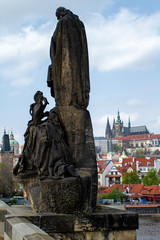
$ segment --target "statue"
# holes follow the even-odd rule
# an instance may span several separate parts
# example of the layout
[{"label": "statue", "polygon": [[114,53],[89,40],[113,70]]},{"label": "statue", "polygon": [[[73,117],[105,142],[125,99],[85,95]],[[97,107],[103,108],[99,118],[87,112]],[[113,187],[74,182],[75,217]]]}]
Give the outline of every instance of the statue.
[{"label": "statue", "polygon": [[14,174],[17,175],[26,192],[32,208],[37,212],[46,213],[56,213],[65,214],[93,212],[96,208],[97,194],[97,167],[92,125],[89,112],[87,108],[89,101],[90,84],[89,81],[89,72],[88,53],[86,36],[84,26],[77,16],[67,9],[61,7],[56,10],[56,14],[58,21],[57,26],[51,40],[50,54],[51,64],[48,69],[48,85],[51,89],[51,95],[55,98],[56,106],[48,112],[45,109],[48,103],[42,92],[37,91],[34,97],[34,102],[30,107],[30,112],[32,119],[28,122],[28,126],[24,135],[25,139],[24,149],[14,170]]},{"label": "statue", "polygon": [[[17,164],[14,169],[14,174],[17,175],[17,174],[37,170],[40,180],[48,178],[57,180],[63,177],[71,176],[76,177],[78,176],[73,165],[72,165],[70,152],[68,147],[64,139],[64,135],[57,115],[54,109],[49,112],[44,112],[45,107],[48,103],[47,98],[43,97],[43,93],[38,90],[34,96],[35,103],[31,104],[30,109],[30,113],[33,119],[28,123],[28,127],[25,134],[25,143],[23,151],[21,155]],[[46,115],[48,118],[44,120],[43,119]]]},{"label": "statue", "polygon": [[89,100],[90,85],[89,80],[89,72],[88,53],[86,35],[84,26],[77,15],[73,14],[70,10],[61,7],[56,10],[56,16],[59,21],[56,28],[51,40],[50,52],[50,56],[52,64],[49,66],[48,73],[48,78],[47,82],[49,87],[51,87],[51,95],[55,98],[56,106],[68,106],[73,105],[78,107],[85,108],[88,106]]}]

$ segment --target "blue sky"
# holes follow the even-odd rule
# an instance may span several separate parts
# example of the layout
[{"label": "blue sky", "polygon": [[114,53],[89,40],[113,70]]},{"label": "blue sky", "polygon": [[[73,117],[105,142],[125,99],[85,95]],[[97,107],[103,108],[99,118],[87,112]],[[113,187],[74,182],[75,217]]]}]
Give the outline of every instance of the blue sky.
[{"label": "blue sky", "polygon": [[30,119],[29,111],[29,107],[33,100],[33,95],[37,90],[41,90],[49,101],[48,110],[54,107],[54,100],[50,95],[50,91],[46,83],[48,66],[50,63],[49,53],[50,39],[55,28],[57,21],[55,15],[55,11],[57,7],[62,6],[68,8],[80,17],[80,19],[84,22],[87,34],[90,66],[90,76],[91,88],[89,110],[92,118],[93,128],[95,136],[104,136],[105,127],[108,115],[112,126],[113,117],[116,117],[118,109],[125,126],[128,122],[128,117],[131,117],[131,126],[146,125],[150,132],[160,133],[160,22],[160,0],[88,0],[70,0],[66,1],[56,0],[53,1],[49,0],[42,1],[34,0],[23,1],[17,0],[12,1],[6,0],[4,1],[0,0],[0,7],[1,11],[0,20],[0,27],[1,31],[0,40],[0,91],[1,99],[0,110],[1,114],[0,121],[0,140],[2,137],[5,126],[7,131],[13,130],[16,140],[23,145],[23,137],[27,124]]}]

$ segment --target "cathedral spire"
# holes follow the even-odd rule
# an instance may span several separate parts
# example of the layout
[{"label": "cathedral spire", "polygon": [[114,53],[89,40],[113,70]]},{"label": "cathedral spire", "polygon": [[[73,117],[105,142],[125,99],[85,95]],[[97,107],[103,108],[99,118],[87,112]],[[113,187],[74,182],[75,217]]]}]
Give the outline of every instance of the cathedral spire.
[{"label": "cathedral spire", "polygon": [[106,127],[105,136],[107,138],[111,138],[112,136],[111,127],[110,126],[109,119],[107,116],[107,123]]},{"label": "cathedral spire", "polygon": [[118,109],[118,113],[116,123],[121,123],[120,114]]},{"label": "cathedral spire", "polygon": [[130,130],[131,126],[130,118],[129,116],[128,123],[128,127]]}]

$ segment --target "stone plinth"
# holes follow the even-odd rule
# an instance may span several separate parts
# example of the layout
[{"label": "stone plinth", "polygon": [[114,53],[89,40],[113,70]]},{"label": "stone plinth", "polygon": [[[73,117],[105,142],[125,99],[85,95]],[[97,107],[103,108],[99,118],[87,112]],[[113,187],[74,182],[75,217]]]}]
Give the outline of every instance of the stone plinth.
[{"label": "stone plinth", "polygon": [[35,212],[46,213],[71,213],[69,214],[77,213],[81,213],[92,212],[92,209],[90,209],[90,205],[92,195],[91,191],[92,187],[92,181],[91,174],[86,171],[79,170],[80,177],[75,178],[73,177],[65,178],[57,180],[51,180],[47,179],[47,180],[40,181],[36,172],[31,174],[21,174],[19,177],[20,181],[23,185],[26,192],[32,208]]},{"label": "stone plinth", "polygon": [[65,138],[66,136],[66,141],[71,150],[72,160],[74,166],[79,169],[85,170],[90,173],[92,185],[90,190],[92,195],[90,205],[90,209],[94,210],[96,208],[97,192],[97,166],[95,148],[92,125],[90,116],[89,112],[85,109],[79,108],[72,106],[60,106],[55,108],[56,111],[59,117],[61,123],[63,127]]}]

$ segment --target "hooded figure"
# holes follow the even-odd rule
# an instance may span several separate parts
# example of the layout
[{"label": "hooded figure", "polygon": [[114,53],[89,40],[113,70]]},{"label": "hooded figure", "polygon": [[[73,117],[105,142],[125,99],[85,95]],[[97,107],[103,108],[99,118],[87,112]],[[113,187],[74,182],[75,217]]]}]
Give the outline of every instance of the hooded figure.
[{"label": "hooded figure", "polygon": [[51,87],[51,95],[55,98],[56,106],[68,106],[72,105],[84,108],[88,107],[89,99],[90,86],[89,79],[89,72],[88,53],[86,36],[85,29],[83,23],[79,20],[78,16],[74,15],[71,11],[61,7],[57,9],[56,14],[58,21],[57,26],[51,40],[50,55],[52,64],[49,66],[48,79],[48,86]]}]

